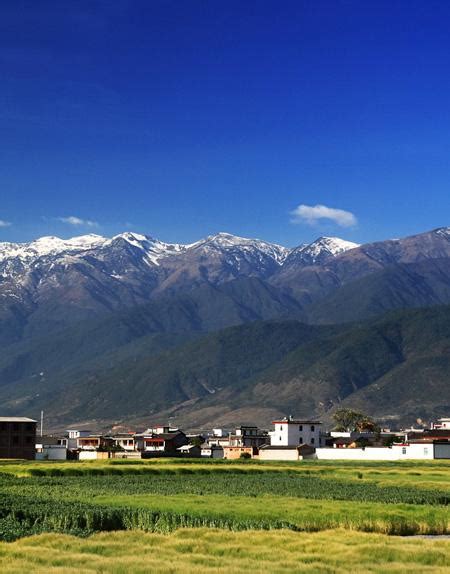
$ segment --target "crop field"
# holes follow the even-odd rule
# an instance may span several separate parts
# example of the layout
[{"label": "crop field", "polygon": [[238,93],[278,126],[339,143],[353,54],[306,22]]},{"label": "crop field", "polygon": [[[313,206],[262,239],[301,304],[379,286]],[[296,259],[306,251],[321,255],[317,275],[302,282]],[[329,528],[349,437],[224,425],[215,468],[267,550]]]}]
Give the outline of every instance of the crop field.
[{"label": "crop field", "polygon": [[[0,556],[3,572],[43,571],[166,572],[189,572],[200,567],[202,571],[233,572],[248,570],[266,572],[343,572],[348,570],[373,572],[450,571],[450,539],[433,537],[450,535],[450,463],[445,461],[388,463],[334,462],[267,463],[251,461],[160,460],[145,461],[68,462],[64,463],[0,461]],[[335,555],[324,551],[334,545]],[[266,550],[277,547],[276,553]]]}]

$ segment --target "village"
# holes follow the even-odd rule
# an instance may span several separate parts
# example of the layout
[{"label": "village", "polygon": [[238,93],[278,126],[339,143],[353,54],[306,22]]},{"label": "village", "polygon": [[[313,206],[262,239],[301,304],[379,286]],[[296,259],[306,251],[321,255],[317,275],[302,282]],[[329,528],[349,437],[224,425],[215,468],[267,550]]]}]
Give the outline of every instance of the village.
[{"label": "village", "polygon": [[269,431],[253,426],[243,425],[230,431],[218,428],[199,433],[190,433],[169,425],[157,425],[140,432],[130,432],[111,434],[96,433],[89,430],[69,429],[64,434],[44,435],[36,420],[24,417],[0,417],[0,458],[60,461],[66,460],[139,459],[163,457],[214,459],[254,459],[263,461],[340,460],[372,460],[385,461],[450,459],[450,418],[442,418],[430,424],[428,428],[414,428],[395,430],[385,429],[327,430],[319,420],[297,419],[291,416],[272,421],[273,429]]}]

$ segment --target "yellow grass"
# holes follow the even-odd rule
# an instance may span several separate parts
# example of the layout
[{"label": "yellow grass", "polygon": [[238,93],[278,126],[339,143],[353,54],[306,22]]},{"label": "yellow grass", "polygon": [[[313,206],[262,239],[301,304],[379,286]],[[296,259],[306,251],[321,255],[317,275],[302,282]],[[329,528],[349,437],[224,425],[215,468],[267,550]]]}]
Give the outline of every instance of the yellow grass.
[{"label": "yellow grass", "polygon": [[317,533],[298,533],[287,531],[248,531],[239,533],[212,529],[182,529],[168,535],[146,533],[134,531],[96,534],[86,539],[57,534],[47,534],[21,539],[12,543],[0,543],[1,573],[6,574],[32,572],[58,574],[110,573],[114,574],[155,573],[191,574],[266,573],[331,573],[335,574],[360,573],[408,573],[412,572],[444,574],[450,572],[450,540],[390,537],[378,534],[371,534],[334,530]]}]

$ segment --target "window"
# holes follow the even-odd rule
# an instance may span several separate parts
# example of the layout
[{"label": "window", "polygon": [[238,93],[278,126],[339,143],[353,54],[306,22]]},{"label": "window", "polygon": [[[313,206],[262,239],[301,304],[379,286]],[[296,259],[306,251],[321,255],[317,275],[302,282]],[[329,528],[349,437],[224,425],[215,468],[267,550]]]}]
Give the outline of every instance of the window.
[{"label": "window", "polygon": [[299,431],[302,432],[303,430],[303,425],[299,425]]},{"label": "window", "polygon": [[407,450],[406,447],[402,447],[402,454],[405,455],[406,455]]},{"label": "window", "polygon": [[280,442],[282,439],[281,435],[279,438]]},{"label": "window", "polygon": [[315,426],[314,425],[310,425],[312,426],[310,427],[312,432],[316,431],[315,430]]},{"label": "window", "polygon": [[311,439],[311,444],[314,444],[315,440],[313,436]]},{"label": "window", "polygon": [[282,425],[280,425],[280,431],[284,430],[283,429]]},{"label": "window", "polygon": [[302,444],[303,442],[303,438],[301,435],[299,438],[299,444]]}]

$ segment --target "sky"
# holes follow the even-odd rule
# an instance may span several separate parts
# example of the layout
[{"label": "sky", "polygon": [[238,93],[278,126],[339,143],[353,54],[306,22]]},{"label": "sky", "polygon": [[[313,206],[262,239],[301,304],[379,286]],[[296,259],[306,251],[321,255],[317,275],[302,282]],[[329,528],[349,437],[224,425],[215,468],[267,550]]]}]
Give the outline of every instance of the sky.
[{"label": "sky", "polygon": [[130,229],[168,241],[189,242],[222,231],[294,246],[322,235],[334,235],[359,243],[409,235],[450,224],[450,2],[446,0],[273,0],[66,0],[2,0],[0,4],[0,241],[28,241],[43,235],[71,236],[92,233],[110,236]]}]

